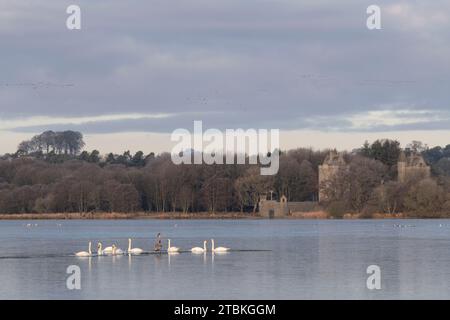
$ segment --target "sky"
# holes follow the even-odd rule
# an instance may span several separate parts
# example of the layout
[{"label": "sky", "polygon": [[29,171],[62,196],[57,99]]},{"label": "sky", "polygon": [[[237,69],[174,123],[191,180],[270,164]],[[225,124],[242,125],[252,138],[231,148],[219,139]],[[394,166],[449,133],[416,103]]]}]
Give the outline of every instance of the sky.
[{"label": "sky", "polygon": [[[308,0],[174,0],[125,1],[1,0],[0,8],[0,153],[14,152],[19,142],[45,130],[78,130],[84,134],[88,149],[97,149],[104,153],[128,150],[151,152],[171,151],[170,133],[179,128],[193,129],[193,120],[203,120],[203,128],[234,129],[281,129],[281,147],[285,149],[300,147],[351,149],[378,138],[398,139],[404,145],[412,140],[420,140],[432,146],[450,144],[450,2],[446,0],[423,1],[361,0],[336,1]],[[66,7],[76,3],[81,9],[81,30],[68,30]],[[366,7],[376,3],[381,9],[381,30],[368,30]]]}]

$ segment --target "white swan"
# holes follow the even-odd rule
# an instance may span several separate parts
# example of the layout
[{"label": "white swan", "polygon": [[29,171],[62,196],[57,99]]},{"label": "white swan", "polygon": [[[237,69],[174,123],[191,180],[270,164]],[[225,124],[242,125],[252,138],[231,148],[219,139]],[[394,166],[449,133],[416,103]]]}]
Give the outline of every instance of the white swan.
[{"label": "white swan", "polygon": [[77,257],[88,257],[92,256],[91,246],[91,242],[89,242],[89,245],[88,252],[84,251],[78,252],[75,254]]},{"label": "white swan", "polygon": [[168,239],[168,245],[167,252],[170,253],[178,253],[180,249],[181,248],[176,247],[172,247],[171,245],[171,241],[172,240]]},{"label": "white swan", "polygon": [[227,252],[231,249],[229,248],[223,247],[219,247],[215,248],[215,244],[214,239],[211,239],[212,247],[211,251],[214,253],[222,253]]},{"label": "white swan", "polygon": [[104,249],[103,248],[103,252],[102,250],[103,254],[112,254],[113,248],[114,247],[111,246],[107,247]]},{"label": "white swan", "polygon": [[191,252],[194,253],[203,253],[207,251],[206,246],[207,242],[206,239],[203,243],[203,248],[199,247],[195,247],[191,249]]},{"label": "white swan", "polygon": [[112,246],[112,251],[111,255],[122,255],[124,253],[119,247],[118,249],[114,243]]},{"label": "white swan", "polygon": [[100,241],[97,245],[97,255],[99,256],[104,255],[104,251],[102,249],[102,244]]},{"label": "white swan", "polygon": [[132,244],[131,246],[132,241],[130,237],[128,240],[128,249],[127,253],[130,254],[138,255],[144,252],[143,251],[141,248],[132,248]]}]

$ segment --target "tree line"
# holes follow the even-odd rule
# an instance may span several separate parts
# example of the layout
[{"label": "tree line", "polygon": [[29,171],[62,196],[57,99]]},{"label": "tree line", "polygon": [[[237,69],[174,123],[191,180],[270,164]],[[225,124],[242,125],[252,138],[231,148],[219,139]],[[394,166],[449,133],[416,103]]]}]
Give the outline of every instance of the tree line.
[{"label": "tree line", "polygon": [[[361,213],[363,217],[370,217],[375,213],[395,214],[404,213],[411,217],[425,217],[429,218],[450,216],[450,146],[430,148],[418,141],[414,141],[401,150],[399,141],[385,140],[378,140],[371,144],[366,142],[362,148],[346,156],[349,165],[348,170],[343,170],[333,177],[325,189],[328,200],[326,206],[329,213],[336,217],[342,217],[344,213]],[[410,174],[405,181],[398,181],[397,161],[403,151],[407,157],[413,154],[421,154],[431,168],[431,177],[424,177],[420,174]]]},{"label": "tree line", "polygon": [[41,134],[34,136],[32,139],[24,141],[20,143],[16,154],[21,155],[33,155],[38,156],[44,154],[44,153],[48,155],[55,154],[61,155],[62,154],[74,156],[79,153],[81,149],[86,145],[83,140],[83,136],[80,132],[70,131],[57,132],[51,131],[46,131]]},{"label": "tree line", "polygon": [[[20,144],[18,152],[0,157],[0,213],[131,212],[226,212],[237,211],[253,213],[257,211],[260,197],[271,190],[277,196],[285,195],[289,201],[317,201],[319,188],[318,181],[318,166],[322,164],[329,151],[303,148],[281,152],[279,173],[274,176],[260,176],[259,167],[252,165],[174,165],[168,153],[146,155],[141,150],[133,154],[127,151],[120,155],[111,153],[103,157],[99,151],[81,151],[84,145],[82,133],[52,133],[48,131],[31,139],[33,148],[23,149],[24,142]],[[367,143],[359,149],[346,153],[345,157],[350,169],[335,176],[327,193],[329,200],[322,205],[333,216],[340,217],[345,213],[358,212],[369,216],[375,212],[393,213],[406,212],[418,216],[444,216],[450,212],[450,146],[429,148],[416,141],[402,150],[398,141],[378,140],[371,144]],[[433,178],[429,179],[399,183],[396,174],[397,161],[401,151],[409,153],[420,152],[432,167]]]}]

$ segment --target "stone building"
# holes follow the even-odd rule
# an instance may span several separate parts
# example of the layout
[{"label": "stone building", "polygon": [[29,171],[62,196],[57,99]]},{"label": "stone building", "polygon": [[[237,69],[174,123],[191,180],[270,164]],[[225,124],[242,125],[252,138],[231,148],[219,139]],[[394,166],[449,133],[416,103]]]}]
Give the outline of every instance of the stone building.
[{"label": "stone building", "polygon": [[286,217],[290,215],[295,212],[308,212],[313,211],[317,209],[317,202],[308,201],[304,202],[289,202],[285,196],[280,197],[280,201],[273,200],[272,195],[270,201],[267,197],[267,194],[263,194],[260,198],[259,205],[259,212],[260,216],[267,218],[281,218]]},{"label": "stone building", "polygon": [[413,153],[408,156],[406,156],[404,152],[402,152],[399,159],[397,166],[398,170],[398,178],[399,182],[404,182],[410,179],[423,179],[431,177],[431,171],[430,166],[427,165],[422,155],[417,153]]},{"label": "stone building", "polygon": [[344,170],[348,170],[348,165],[345,160],[342,153],[338,153],[336,150],[332,150],[329,154],[325,159],[322,165],[319,165],[318,171],[319,175],[319,202],[325,201],[327,200],[324,191],[331,180],[340,172]]},{"label": "stone building", "polygon": [[287,198],[285,196],[281,196],[280,201],[273,200],[271,195],[271,200],[267,199],[267,194],[263,194],[260,198],[259,205],[259,212],[261,216],[269,218],[276,218],[288,216]]}]

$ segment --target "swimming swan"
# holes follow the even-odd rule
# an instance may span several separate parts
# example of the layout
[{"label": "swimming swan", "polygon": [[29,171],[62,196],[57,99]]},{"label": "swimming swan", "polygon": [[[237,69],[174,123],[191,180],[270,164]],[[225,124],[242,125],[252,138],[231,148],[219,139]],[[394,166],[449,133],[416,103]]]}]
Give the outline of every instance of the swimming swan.
[{"label": "swimming swan", "polygon": [[112,246],[108,246],[110,247],[105,247],[107,248],[103,249],[102,253],[105,254],[112,254],[113,248]]},{"label": "swimming swan", "polygon": [[194,253],[203,253],[207,251],[206,246],[207,242],[206,239],[203,243],[203,248],[199,247],[195,247],[191,249],[191,252]]},{"label": "swimming swan", "polygon": [[168,239],[168,245],[167,252],[170,253],[178,253],[180,249],[181,248],[175,247],[171,247],[171,241],[172,240]]},{"label": "swimming swan", "polygon": [[215,248],[215,244],[214,239],[211,239],[212,247],[211,251],[215,253],[220,253],[227,252],[231,249],[229,248],[223,247],[219,247]]},{"label": "swimming swan", "polygon": [[124,253],[119,247],[118,249],[114,243],[112,246],[112,251],[111,255],[122,255]]},{"label": "swimming swan", "polygon": [[77,257],[88,257],[92,256],[91,246],[91,242],[89,242],[89,245],[88,252],[84,251],[78,252],[75,254]]},{"label": "swimming swan", "polygon": [[127,253],[129,254],[133,254],[138,255],[144,252],[143,251],[143,250],[139,248],[132,248],[132,241],[130,237],[128,240],[128,249]]},{"label": "swimming swan", "polygon": [[102,244],[100,241],[97,245],[97,255],[100,256],[104,254],[104,251],[102,249]]}]

